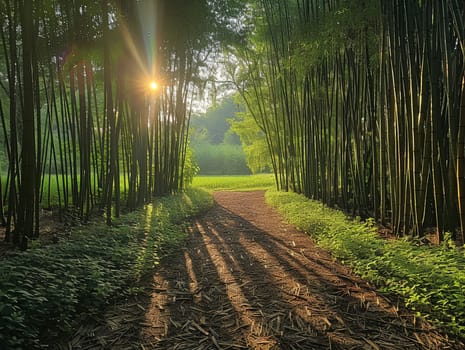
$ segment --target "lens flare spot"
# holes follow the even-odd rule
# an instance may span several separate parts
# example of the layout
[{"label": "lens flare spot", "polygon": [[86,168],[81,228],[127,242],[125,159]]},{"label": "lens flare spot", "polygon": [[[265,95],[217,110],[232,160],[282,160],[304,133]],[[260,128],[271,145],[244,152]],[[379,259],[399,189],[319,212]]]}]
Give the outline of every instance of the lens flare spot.
[{"label": "lens flare spot", "polygon": [[150,90],[154,91],[158,89],[158,86],[157,82],[153,81],[152,80],[149,84],[149,86]]}]

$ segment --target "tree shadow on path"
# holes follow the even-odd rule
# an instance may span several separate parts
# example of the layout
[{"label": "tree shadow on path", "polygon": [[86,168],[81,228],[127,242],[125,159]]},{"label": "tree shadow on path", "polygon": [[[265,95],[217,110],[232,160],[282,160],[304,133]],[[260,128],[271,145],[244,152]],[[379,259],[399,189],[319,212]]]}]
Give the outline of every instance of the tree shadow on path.
[{"label": "tree shadow on path", "polygon": [[75,341],[80,346],[68,346],[74,349],[179,349],[183,350],[236,349],[290,349],[464,349],[463,344],[454,343],[425,322],[415,319],[412,313],[389,301],[365,281],[351,274],[350,269],[335,262],[327,252],[315,246],[310,237],[285,223],[277,212],[264,204],[264,192],[215,192],[215,207],[189,225],[189,237],[184,248],[163,259],[152,279],[145,281],[149,291],[112,308],[101,318],[105,321],[98,327],[90,327],[91,331],[78,330],[77,334],[89,333],[84,339]]},{"label": "tree shadow on path", "polygon": [[[215,208],[193,223],[187,248],[159,272],[158,290],[166,294],[165,305],[159,304],[159,299],[150,309],[163,311],[164,334],[149,344],[159,349],[442,349],[454,348],[447,340],[424,322],[418,322],[408,313],[401,315],[397,306],[391,304],[364,281],[350,274],[347,268],[335,263],[327,253],[316,247],[308,236],[283,223],[272,209],[263,207],[263,193],[255,194],[249,197],[244,193],[240,202],[232,202],[217,196]],[[150,339],[150,332],[144,331],[143,338]],[[154,314],[148,315],[147,321],[156,319]]]}]

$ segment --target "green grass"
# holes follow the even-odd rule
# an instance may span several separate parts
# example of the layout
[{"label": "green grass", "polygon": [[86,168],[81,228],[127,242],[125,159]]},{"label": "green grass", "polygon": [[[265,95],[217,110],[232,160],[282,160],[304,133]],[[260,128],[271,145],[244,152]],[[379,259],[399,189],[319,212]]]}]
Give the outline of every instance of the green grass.
[{"label": "green grass", "polygon": [[274,176],[271,174],[259,174],[255,175],[231,176],[198,176],[194,178],[192,186],[199,187],[212,191],[222,190],[239,191],[262,190],[270,189],[275,187]]},{"label": "green grass", "polygon": [[[58,207],[61,202],[62,207],[64,203],[64,198],[63,189],[65,185],[68,189],[68,203],[72,203],[72,195],[71,191],[72,187],[72,176],[70,175],[65,176],[59,175],[58,178],[55,174],[47,175],[42,179],[43,185],[41,182],[41,208],[51,208]],[[94,195],[98,195],[103,189],[98,189],[98,185],[97,178],[94,172],[91,176],[91,188]],[[120,186],[122,198],[125,198],[125,193],[124,189],[128,187],[128,175],[124,175],[120,174]],[[7,184],[7,178],[4,174],[1,178],[2,188],[3,193],[9,192],[6,186]],[[79,187],[80,185],[80,177],[78,174],[76,182]],[[66,182],[66,185],[62,182]]]},{"label": "green grass", "polygon": [[[271,174],[259,174],[255,175],[237,175],[225,176],[221,175],[215,176],[195,176],[191,187],[198,187],[203,188],[209,191],[222,190],[240,191],[257,190],[263,190],[275,187],[274,176]],[[61,205],[63,205],[62,182],[62,178],[60,176],[58,184],[55,176],[53,175],[50,180],[47,178],[44,184],[41,205],[44,208],[51,208],[58,207],[59,203],[58,188],[61,192]],[[121,176],[120,179],[121,192],[124,188],[125,177]],[[69,175],[67,178],[69,189],[71,189],[71,178]],[[68,203],[72,203],[71,192],[68,195]],[[4,187],[6,183],[6,178],[2,178],[2,183]],[[92,186],[94,185],[94,179],[91,180]],[[124,198],[126,194],[122,193],[122,198]]]},{"label": "green grass", "polygon": [[407,307],[415,311],[417,315],[430,320],[451,333],[465,339],[465,250],[456,248],[452,241],[447,240],[439,246],[427,246],[411,240],[385,240],[380,238],[372,221],[349,220],[344,213],[327,207],[319,202],[308,199],[299,194],[269,191],[266,195],[267,203],[275,207],[284,215],[288,222],[312,236],[320,246],[330,251],[337,259],[351,266],[356,273],[376,284],[382,291],[399,295],[403,298]]},{"label": "green grass", "polygon": [[162,257],[178,247],[186,235],[183,226],[187,219],[204,211],[212,206],[212,197],[208,192],[198,189],[191,189],[182,194],[160,198],[144,208],[114,220],[115,225],[111,227],[101,223],[77,227],[68,238],[64,238],[57,243],[44,246],[37,244],[25,252],[20,252],[3,258],[0,267],[0,349],[35,349],[51,343],[73,329],[75,320],[82,314],[86,315],[99,314],[113,299],[127,296],[137,291],[137,283],[143,275],[152,270]]}]

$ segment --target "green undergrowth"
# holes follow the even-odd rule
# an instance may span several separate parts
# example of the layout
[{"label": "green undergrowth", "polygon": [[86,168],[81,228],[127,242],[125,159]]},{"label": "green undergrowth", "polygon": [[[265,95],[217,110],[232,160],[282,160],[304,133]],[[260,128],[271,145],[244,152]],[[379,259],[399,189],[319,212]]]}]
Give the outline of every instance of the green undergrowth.
[{"label": "green undergrowth", "polygon": [[381,291],[400,295],[408,308],[415,311],[417,315],[432,321],[445,330],[464,339],[465,331],[465,254],[463,249],[457,249],[450,239],[438,246],[428,246],[408,239],[388,240],[380,238],[372,221],[363,222],[357,219],[351,220],[342,212],[325,206],[319,202],[308,199],[299,194],[272,191],[266,193],[267,203],[277,208],[289,222],[301,230],[310,234],[320,246],[330,251],[334,257],[352,267],[354,272],[378,286]]},{"label": "green undergrowth", "polygon": [[68,238],[46,246],[37,246],[26,251],[2,258],[0,265],[0,349],[22,349],[41,348],[72,329],[74,320],[81,314],[97,314],[114,299],[127,296],[137,291],[137,282],[145,273],[152,271],[162,257],[177,247],[185,237],[183,226],[187,219],[196,215],[211,207],[212,203],[211,195],[205,191],[197,189],[191,189],[182,194],[156,199],[154,203],[115,220],[115,225],[111,227],[101,223],[76,228]]},{"label": "green undergrowth", "polygon": [[237,191],[266,190],[275,186],[274,177],[272,174],[258,174],[254,175],[225,176],[198,176],[193,179],[192,185],[195,187],[200,187],[212,191],[218,190]]}]

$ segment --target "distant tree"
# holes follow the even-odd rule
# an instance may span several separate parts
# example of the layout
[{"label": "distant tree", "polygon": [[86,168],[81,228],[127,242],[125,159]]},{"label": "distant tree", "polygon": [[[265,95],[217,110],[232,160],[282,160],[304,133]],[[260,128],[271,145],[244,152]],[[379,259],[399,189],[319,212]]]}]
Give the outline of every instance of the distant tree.
[{"label": "distant tree", "polygon": [[250,112],[241,112],[236,114],[236,116],[229,121],[231,125],[231,130],[239,136],[246,158],[246,162],[252,173],[257,174],[255,173],[267,172],[271,170],[272,166],[265,132],[259,126]]},{"label": "distant tree", "polygon": [[191,138],[194,142],[203,140],[211,144],[220,144],[224,142],[225,136],[230,129],[230,125],[228,120],[234,117],[236,113],[240,110],[238,106],[234,101],[232,97],[228,97],[219,102],[214,106],[209,108],[204,115],[195,116],[191,121],[192,133]]},{"label": "distant tree", "polygon": [[247,165],[244,152],[239,137],[231,127],[230,122],[241,109],[239,105],[235,103],[233,97],[231,96],[222,100],[216,105],[212,107],[203,115],[193,117],[191,123],[191,146],[193,150],[195,158],[199,166],[199,174],[208,175],[226,175],[249,174],[250,170]]}]

